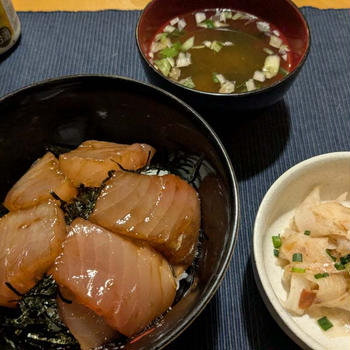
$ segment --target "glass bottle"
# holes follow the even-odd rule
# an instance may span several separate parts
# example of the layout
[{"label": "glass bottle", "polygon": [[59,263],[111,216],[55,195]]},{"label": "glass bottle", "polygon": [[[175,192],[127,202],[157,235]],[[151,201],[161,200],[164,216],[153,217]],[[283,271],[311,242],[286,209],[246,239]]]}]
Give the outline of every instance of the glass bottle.
[{"label": "glass bottle", "polygon": [[0,0],[0,54],[4,53],[12,47],[17,41],[20,35],[21,29],[20,21],[16,12],[12,4],[11,0]]}]

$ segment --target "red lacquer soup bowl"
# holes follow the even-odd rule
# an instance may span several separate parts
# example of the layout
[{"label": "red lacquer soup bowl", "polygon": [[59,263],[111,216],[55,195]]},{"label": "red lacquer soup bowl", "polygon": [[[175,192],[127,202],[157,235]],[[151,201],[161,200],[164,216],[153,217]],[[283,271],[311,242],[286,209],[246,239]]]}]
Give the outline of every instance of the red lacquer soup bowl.
[{"label": "red lacquer soup bowl", "polygon": [[[144,10],[140,16],[136,30],[136,38],[139,50],[147,73],[152,82],[176,94],[201,112],[229,110],[253,110],[269,106],[281,99],[290,87],[306,61],[310,46],[310,34],[308,24],[299,9],[289,0],[219,0],[215,1],[209,0],[153,0]],[[149,52],[152,41],[159,30],[171,19],[196,11],[212,8],[237,10],[251,14],[277,27],[286,39],[290,50],[289,62],[290,64],[289,73],[280,80],[267,87],[251,91],[239,93],[218,93],[206,92],[192,89],[166,77],[150,62]]]}]

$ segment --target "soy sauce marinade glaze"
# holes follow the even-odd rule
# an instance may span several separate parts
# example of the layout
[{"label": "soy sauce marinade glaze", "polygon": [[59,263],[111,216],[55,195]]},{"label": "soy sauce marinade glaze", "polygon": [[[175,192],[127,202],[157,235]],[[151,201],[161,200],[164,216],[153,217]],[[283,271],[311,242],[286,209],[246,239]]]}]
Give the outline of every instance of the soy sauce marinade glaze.
[{"label": "soy sauce marinade glaze", "polygon": [[271,85],[280,80],[289,73],[291,65],[291,57],[287,39],[275,26],[251,14],[239,11],[224,9],[207,9],[193,12],[174,18],[168,22],[156,33],[148,54],[151,62],[163,75],[187,87],[208,92],[231,93],[240,93],[266,87]]}]

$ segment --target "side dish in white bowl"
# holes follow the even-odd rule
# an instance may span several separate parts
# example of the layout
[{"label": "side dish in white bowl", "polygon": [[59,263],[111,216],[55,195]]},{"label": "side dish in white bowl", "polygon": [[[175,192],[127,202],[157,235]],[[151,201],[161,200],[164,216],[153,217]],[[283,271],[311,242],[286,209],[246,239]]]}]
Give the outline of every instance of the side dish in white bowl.
[{"label": "side dish in white bowl", "polygon": [[341,350],[347,348],[350,341],[350,204],[349,198],[350,184],[350,152],[336,152],[313,157],[296,165],[283,174],[271,187],[265,196],[259,208],[255,223],[253,244],[255,277],[262,296],[270,312],[287,334],[304,349],[325,350]]}]

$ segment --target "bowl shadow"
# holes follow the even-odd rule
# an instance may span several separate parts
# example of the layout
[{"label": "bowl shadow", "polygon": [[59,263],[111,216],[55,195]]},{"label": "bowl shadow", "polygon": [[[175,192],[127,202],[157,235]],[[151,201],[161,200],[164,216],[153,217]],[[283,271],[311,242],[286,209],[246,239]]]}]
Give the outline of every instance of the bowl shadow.
[{"label": "bowl shadow", "polygon": [[192,350],[212,350],[216,348],[217,344],[217,324],[218,305],[220,301],[218,298],[217,292],[200,315],[191,326],[186,329],[183,333],[170,344],[163,350],[189,349],[189,345]]},{"label": "bowl shadow", "polygon": [[276,161],[284,149],[289,138],[290,130],[290,115],[288,107],[282,99],[281,101],[270,107],[264,109],[248,112],[234,112],[230,115],[217,115],[210,112],[200,111],[202,115],[209,123],[219,136],[225,147],[231,159],[238,180],[244,180],[249,178],[263,170]]},{"label": "bowl shadow", "polygon": [[241,297],[241,301],[243,305],[244,313],[244,321],[249,343],[251,349],[258,350],[301,350],[283,331],[272,317],[266,307],[260,295],[254,279],[251,258],[249,258],[246,268],[243,285],[243,289]]}]

